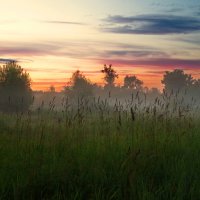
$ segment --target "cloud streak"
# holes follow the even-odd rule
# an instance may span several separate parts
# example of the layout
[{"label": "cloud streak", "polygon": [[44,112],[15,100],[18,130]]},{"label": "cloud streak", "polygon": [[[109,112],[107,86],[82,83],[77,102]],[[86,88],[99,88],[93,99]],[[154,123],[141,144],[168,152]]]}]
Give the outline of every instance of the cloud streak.
[{"label": "cloud streak", "polygon": [[106,23],[100,28],[101,31],[122,34],[133,34],[154,35],[179,34],[188,34],[194,32],[200,31],[200,18],[196,17],[185,16],[167,15],[158,15],[153,14],[155,15],[143,15],[131,16],[127,17],[119,15],[113,16],[108,16],[106,19],[102,20]]},{"label": "cloud streak", "polygon": [[70,21],[66,21],[52,20],[44,20],[46,21],[42,21],[40,22],[50,24],[65,25],[87,25],[85,23],[77,22]]},{"label": "cloud streak", "polygon": [[166,53],[158,50],[156,51],[155,49],[149,50],[141,49],[139,50],[118,50],[106,51],[102,56],[106,57],[110,57],[114,56],[118,57],[118,56],[137,58],[150,58],[157,57],[155,58],[164,57],[168,57],[170,56]]},{"label": "cloud streak", "polygon": [[160,58],[156,59],[156,58],[154,59],[147,59],[131,60],[113,59],[109,59],[97,60],[97,62],[104,63],[111,63],[114,65],[119,66],[130,66],[134,67],[143,66],[150,67],[169,68],[169,67],[176,68],[187,68],[196,69],[200,68],[200,60],[198,59],[182,59],[164,58]]},{"label": "cloud streak", "polygon": [[17,60],[8,58],[0,58],[0,63],[4,63],[13,62],[17,62]]},{"label": "cloud streak", "polygon": [[[99,42],[90,42],[86,43],[79,41],[74,42],[72,41],[66,42],[60,43],[53,42],[33,43],[17,43],[12,45],[10,44],[3,44],[0,48],[0,53],[2,56],[15,58],[17,61],[21,62],[34,60],[34,56],[51,56],[62,57],[68,58],[77,59],[77,64],[82,63],[85,61],[100,65],[107,64],[112,64],[117,67],[129,67],[133,68],[138,67],[142,67],[162,69],[177,68],[188,68],[195,69],[200,68],[200,59],[192,59],[188,58],[182,59],[178,58],[183,55],[184,52],[165,52],[160,49],[158,49],[151,47],[140,46],[132,44],[112,43],[108,44],[109,48],[102,50],[95,47],[103,43]],[[54,73],[71,73],[71,69],[70,71],[64,69],[58,70],[56,66],[55,69],[43,68],[36,68],[26,69],[31,72],[41,72],[46,71]],[[7,62],[14,59],[1,58],[0,62]],[[88,74],[98,73],[98,72],[92,70],[90,71],[84,71]]]},{"label": "cloud streak", "polygon": [[37,56],[47,56],[51,55],[54,56],[63,56],[80,59],[89,59],[99,57],[105,57],[107,58],[116,56],[127,56],[125,57],[131,56],[135,57],[150,56],[167,56],[167,54],[156,49],[151,47],[145,46],[134,45],[118,43],[112,44],[114,43],[106,43],[109,47],[108,49],[103,51],[97,48],[103,43],[99,42],[84,42],[78,41],[74,42],[70,41],[68,42],[57,43],[55,42],[31,43],[2,44],[0,48],[0,55],[5,56],[24,56],[28,57]]}]

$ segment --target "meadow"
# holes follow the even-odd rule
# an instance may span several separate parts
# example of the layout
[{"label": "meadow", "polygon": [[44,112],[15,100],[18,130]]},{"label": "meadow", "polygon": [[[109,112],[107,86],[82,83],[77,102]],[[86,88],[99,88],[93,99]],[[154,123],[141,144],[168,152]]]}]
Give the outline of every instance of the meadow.
[{"label": "meadow", "polygon": [[200,123],[199,108],[196,102],[184,103],[182,97],[162,95],[149,102],[137,94],[122,103],[115,99],[109,104],[110,99],[95,98],[91,100],[79,99],[72,103],[67,98],[62,100],[62,110],[56,110],[53,98],[45,107],[43,102],[36,108],[26,113],[0,114],[0,199],[71,199],[100,199],[104,200],[119,199],[153,200],[160,199],[164,200],[175,199],[186,200],[200,198]]}]

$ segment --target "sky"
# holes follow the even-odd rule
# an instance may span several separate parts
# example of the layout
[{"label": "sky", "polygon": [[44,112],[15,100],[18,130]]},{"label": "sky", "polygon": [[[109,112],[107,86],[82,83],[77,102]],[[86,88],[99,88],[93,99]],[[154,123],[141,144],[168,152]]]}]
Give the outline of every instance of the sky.
[{"label": "sky", "polygon": [[32,88],[35,90],[47,90],[53,84],[58,92],[65,85],[69,83],[72,73],[77,70],[82,71],[91,81],[102,85],[104,82],[101,70],[105,64],[113,64],[113,66],[120,76],[116,82],[117,86],[123,84],[123,79],[125,75],[135,75],[144,82],[144,86],[162,88],[161,80],[165,71],[176,69],[182,69],[191,74],[196,78],[200,78],[200,0],[167,0],[169,1],[158,0],[77,0],[0,0],[0,61],[1,65],[11,59],[15,60],[30,74],[32,81]]}]

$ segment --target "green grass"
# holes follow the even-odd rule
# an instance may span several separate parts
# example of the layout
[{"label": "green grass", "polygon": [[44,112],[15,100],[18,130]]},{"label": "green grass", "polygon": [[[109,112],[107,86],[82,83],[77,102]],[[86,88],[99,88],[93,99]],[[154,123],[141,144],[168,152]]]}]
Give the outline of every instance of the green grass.
[{"label": "green grass", "polygon": [[182,117],[173,116],[173,117],[150,114],[139,112],[135,112],[135,121],[129,110],[120,112],[113,109],[101,111],[101,109],[95,112],[81,112],[80,110],[71,112],[46,112],[18,115],[14,115],[0,114],[0,199],[75,199],[124,199],[153,200],[160,199],[164,200],[175,199],[185,200],[192,199],[199,199],[200,195],[200,119],[196,118],[191,118],[189,114]]}]

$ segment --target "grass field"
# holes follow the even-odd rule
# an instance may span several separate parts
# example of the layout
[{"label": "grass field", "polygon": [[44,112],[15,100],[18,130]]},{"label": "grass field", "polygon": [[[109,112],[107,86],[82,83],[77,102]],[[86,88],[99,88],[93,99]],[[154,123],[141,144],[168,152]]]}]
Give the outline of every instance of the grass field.
[{"label": "grass field", "polygon": [[123,106],[118,103],[111,107],[104,101],[88,106],[84,103],[79,103],[75,109],[66,104],[63,111],[55,111],[52,106],[46,110],[39,109],[26,114],[0,114],[0,199],[80,199],[124,199],[153,200],[160,199],[164,200],[175,199],[186,200],[200,198],[200,118],[190,110],[183,109],[178,105],[169,108],[169,104],[161,104],[158,99],[151,105],[146,105],[139,109],[140,105],[131,103],[127,106]]}]

